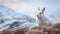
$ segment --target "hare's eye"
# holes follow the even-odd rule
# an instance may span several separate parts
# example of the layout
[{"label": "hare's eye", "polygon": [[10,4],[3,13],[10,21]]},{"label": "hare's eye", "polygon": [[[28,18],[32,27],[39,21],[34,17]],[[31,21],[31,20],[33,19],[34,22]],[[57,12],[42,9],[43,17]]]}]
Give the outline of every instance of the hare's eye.
[{"label": "hare's eye", "polygon": [[41,12],[40,14],[42,14]]}]

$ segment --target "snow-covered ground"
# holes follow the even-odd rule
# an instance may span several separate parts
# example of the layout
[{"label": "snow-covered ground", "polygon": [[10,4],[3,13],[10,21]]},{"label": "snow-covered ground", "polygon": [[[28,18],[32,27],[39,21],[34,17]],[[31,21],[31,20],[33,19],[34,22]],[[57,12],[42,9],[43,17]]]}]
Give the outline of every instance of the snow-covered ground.
[{"label": "snow-covered ground", "polygon": [[1,5],[0,6],[0,30],[9,29],[14,29],[15,30],[19,28],[23,28],[33,26],[35,25],[35,19],[29,16],[19,13],[17,13],[13,10],[5,6]]}]

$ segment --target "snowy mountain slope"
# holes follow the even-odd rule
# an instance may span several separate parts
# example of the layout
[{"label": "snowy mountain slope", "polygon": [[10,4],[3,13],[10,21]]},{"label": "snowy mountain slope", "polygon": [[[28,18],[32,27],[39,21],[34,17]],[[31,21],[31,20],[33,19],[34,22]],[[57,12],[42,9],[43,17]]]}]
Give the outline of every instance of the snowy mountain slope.
[{"label": "snowy mountain slope", "polygon": [[[23,29],[25,27],[34,26],[35,24],[35,19],[30,17],[31,16],[28,16],[21,14],[16,13],[15,11],[11,9],[6,7],[7,6],[0,5],[0,31],[7,29],[13,29],[15,30],[22,27],[20,26],[23,26]],[[26,23],[26,24],[25,25],[25,23]],[[26,25],[27,25],[28,26],[26,26]]]}]

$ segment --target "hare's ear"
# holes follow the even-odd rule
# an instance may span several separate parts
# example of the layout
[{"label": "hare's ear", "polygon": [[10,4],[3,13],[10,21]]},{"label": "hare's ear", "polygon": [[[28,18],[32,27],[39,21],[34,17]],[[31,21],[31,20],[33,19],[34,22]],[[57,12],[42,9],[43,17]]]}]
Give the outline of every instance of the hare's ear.
[{"label": "hare's ear", "polygon": [[44,14],[45,8],[43,8],[41,12],[43,14]]}]

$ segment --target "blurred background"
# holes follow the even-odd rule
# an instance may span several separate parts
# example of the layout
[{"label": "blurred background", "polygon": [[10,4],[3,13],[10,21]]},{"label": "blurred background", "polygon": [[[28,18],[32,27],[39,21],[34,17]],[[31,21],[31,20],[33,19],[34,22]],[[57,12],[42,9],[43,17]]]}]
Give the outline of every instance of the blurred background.
[{"label": "blurred background", "polygon": [[46,8],[45,13],[48,17],[52,18],[57,21],[60,21],[59,17],[60,19],[60,0],[0,0],[0,4],[4,5],[14,10],[16,11],[14,12],[21,13],[27,15],[28,15],[35,18],[36,16],[39,11],[38,12],[38,8],[42,9],[44,6]]},{"label": "blurred background", "polygon": [[[0,22],[0,29],[1,29],[6,26],[7,28],[4,29],[7,29],[8,28],[8,26],[11,28],[12,28],[11,26],[12,25],[12,26],[15,26],[15,27],[13,27],[13,30],[14,28],[18,28],[18,27],[16,27],[15,25],[19,23],[19,24],[24,23],[24,24],[22,24],[22,26],[20,25],[17,25],[22,27],[23,26],[24,28],[26,25],[28,28],[29,26],[33,25],[33,23],[35,23],[35,20],[36,20],[36,16],[45,7],[46,9],[44,13],[45,13],[46,16],[49,17],[50,19],[55,20],[56,22],[60,22],[60,19],[59,18],[60,18],[60,0],[0,0],[0,16],[1,16],[1,14],[4,14],[2,15],[2,18],[0,17],[0,20],[1,22]],[[40,11],[38,11],[38,8],[40,8]],[[31,24],[29,26],[27,26],[28,24]],[[3,19],[3,21],[1,21],[1,19]],[[18,23],[14,21],[18,21]],[[36,24],[34,24],[34,27]],[[2,25],[1,23],[3,23]],[[9,25],[7,26],[7,25]],[[3,22],[4,22],[4,23]],[[32,23],[32,24],[31,23]]]}]

